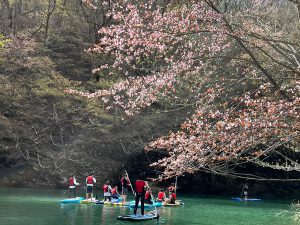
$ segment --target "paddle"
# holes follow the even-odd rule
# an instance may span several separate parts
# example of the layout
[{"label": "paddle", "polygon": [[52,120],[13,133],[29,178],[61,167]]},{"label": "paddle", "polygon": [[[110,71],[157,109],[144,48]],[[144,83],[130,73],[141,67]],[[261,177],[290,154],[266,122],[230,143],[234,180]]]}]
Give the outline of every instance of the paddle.
[{"label": "paddle", "polygon": [[[148,186],[148,181],[147,183],[147,187],[149,188],[150,192],[151,199],[153,203],[155,210],[155,212],[157,216],[157,222],[158,222],[160,217],[156,206],[155,204],[156,202],[153,196],[152,191],[149,185]],[[151,211],[150,212],[151,214]]]},{"label": "paddle", "polygon": [[125,169],[125,174],[127,177],[130,183],[130,185],[132,192],[134,196],[136,195],[133,188],[131,181],[128,174],[126,170]]},{"label": "paddle", "polygon": [[177,184],[177,175],[176,177],[175,181],[175,185],[174,189],[176,190],[174,190],[176,194]]}]

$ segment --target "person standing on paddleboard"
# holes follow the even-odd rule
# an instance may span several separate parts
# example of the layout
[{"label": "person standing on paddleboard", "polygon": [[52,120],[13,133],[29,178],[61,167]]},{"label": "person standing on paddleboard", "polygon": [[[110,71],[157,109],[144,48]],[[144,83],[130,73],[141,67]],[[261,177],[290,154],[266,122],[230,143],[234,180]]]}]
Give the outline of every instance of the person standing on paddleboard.
[{"label": "person standing on paddleboard", "polygon": [[135,202],[134,213],[136,216],[138,205],[139,205],[139,201],[141,201],[141,211],[142,217],[144,214],[144,209],[145,193],[146,189],[148,186],[147,182],[143,179],[145,179],[145,173],[141,173],[140,175],[139,173],[139,179],[136,180],[135,185]]},{"label": "person standing on paddleboard", "polygon": [[73,193],[73,197],[76,198],[76,186],[80,184],[78,183],[77,182],[74,174],[69,180],[69,198],[71,198],[71,194]]},{"label": "person standing on paddleboard", "polygon": [[246,183],[243,185],[242,192],[242,196],[246,201],[248,198],[248,192],[249,186],[248,188],[248,183]]},{"label": "person standing on paddleboard", "polygon": [[131,183],[130,182],[129,178],[128,177],[126,172],[122,177],[121,179],[122,193],[122,200],[123,198],[122,202],[125,203],[126,201],[126,200],[128,193],[128,188],[129,188]]},{"label": "person standing on paddleboard", "polygon": [[93,198],[93,187],[96,182],[96,180],[93,175],[92,173],[91,175],[86,178],[86,199],[89,199],[89,196],[92,201]]},{"label": "person standing on paddleboard", "polygon": [[169,199],[170,199],[173,192],[175,192],[175,185],[173,182],[169,188],[168,186],[169,195]]}]

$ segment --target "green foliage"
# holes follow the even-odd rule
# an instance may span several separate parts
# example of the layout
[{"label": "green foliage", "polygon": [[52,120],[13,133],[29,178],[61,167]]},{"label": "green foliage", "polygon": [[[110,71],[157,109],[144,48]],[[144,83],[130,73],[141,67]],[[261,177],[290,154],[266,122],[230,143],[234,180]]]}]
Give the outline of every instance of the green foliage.
[{"label": "green foliage", "polygon": [[64,94],[63,92],[66,86],[70,85],[70,81],[62,76],[63,75],[59,74],[53,72],[45,76],[40,78],[36,80],[35,79],[34,86],[32,89],[33,93],[34,93],[38,96],[45,96],[49,95],[54,96],[63,96]]},{"label": "green foliage", "polygon": [[11,40],[6,38],[5,39],[4,35],[0,34],[0,50],[5,47],[5,45]]}]

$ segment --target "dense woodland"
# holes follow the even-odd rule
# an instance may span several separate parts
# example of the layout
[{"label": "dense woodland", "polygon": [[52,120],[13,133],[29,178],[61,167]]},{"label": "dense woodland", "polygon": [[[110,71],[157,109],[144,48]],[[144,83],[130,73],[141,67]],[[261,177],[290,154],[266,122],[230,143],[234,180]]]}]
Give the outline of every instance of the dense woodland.
[{"label": "dense woodland", "polygon": [[291,191],[300,185],[299,143],[300,137],[300,0],[241,0],[237,1],[221,0],[198,0],[192,1],[170,0],[133,1],[127,0],[84,0],[1,0],[0,7],[0,162],[1,185],[50,186],[64,187],[67,177],[74,173],[83,178],[93,171],[100,183],[110,179],[116,182],[125,167],[133,177],[140,171],[145,171],[161,185],[179,175],[183,187],[188,186],[195,180],[195,190],[205,192],[236,191],[245,180],[251,181],[257,192],[267,193],[269,188],[282,196],[288,196]]}]

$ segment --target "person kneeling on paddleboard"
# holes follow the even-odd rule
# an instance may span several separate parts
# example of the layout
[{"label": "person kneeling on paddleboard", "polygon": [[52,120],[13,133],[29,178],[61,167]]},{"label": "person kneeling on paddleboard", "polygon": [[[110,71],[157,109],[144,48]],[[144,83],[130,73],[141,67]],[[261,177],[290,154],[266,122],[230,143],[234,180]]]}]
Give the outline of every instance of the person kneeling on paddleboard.
[{"label": "person kneeling on paddleboard", "polygon": [[170,204],[175,204],[176,203],[176,199],[177,197],[175,191],[172,191],[172,193],[170,197]]},{"label": "person kneeling on paddleboard", "polygon": [[121,196],[120,195],[118,192],[118,188],[119,187],[115,186],[111,189],[111,197],[115,199],[117,199]]},{"label": "person kneeling on paddleboard", "polygon": [[176,204],[176,199],[177,197],[175,191],[171,191],[170,194],[169,199],[166,200],[167,203],[172,204]]},{"label": "person kneeling on paddleboard", "polygon": [[160,189],[160,191],[158,193],[157,202],[161,202],[165,201],[166,197],[166,196],[162,189]]},{"label": "person kneeling on paddleboard", "polygon": [[141,201],[141,211],[142,217],[144,214],[144,207],[145,195],[145,191],[148,185],[146,181],[144,181],[145,177],[145,173],[141,173],[140,175],[139,173],[139,179],[136,180],[135,185],[135,201],[134,214],[136,215],[138,206],[139,204],[140,199]]},{"label": "person kneeling on paddleboard", "polygon": [[104,195],[104,201],[111,201],[111,193],[112,187],[111,189],[110,183],[108,180],[105,185],[104,183],[103,189]]},{"label": "person kneeling on paddleboard", "polygon": [[150,189],[148,189],[145,194],[145,203],[148,204],[153,204],[152,199],[152,194]]}]

